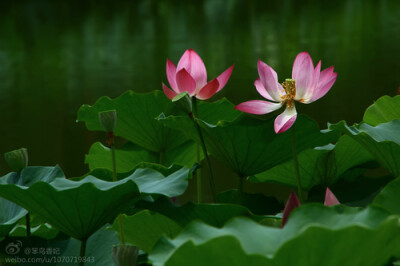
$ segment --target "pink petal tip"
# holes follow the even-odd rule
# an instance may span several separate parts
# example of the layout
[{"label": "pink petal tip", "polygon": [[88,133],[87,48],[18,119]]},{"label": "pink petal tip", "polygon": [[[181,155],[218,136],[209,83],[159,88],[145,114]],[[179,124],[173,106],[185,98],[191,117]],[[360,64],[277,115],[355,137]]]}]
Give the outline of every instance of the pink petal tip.
[{"label": "pink petal tip", "polygon": [[233,64],[231,67],[230,67],[217,77],[219,83],[219,87],[217,91],[217,92],[223,89],[226,84],[228,81],[232,73],[234,66]]},{"label": "pink petal tip", "polygon": [[219,83],[217,79],[214,79],[208,83],[202,88],[200,90],[196,96],[196,98],[200,99],[201,100],[205,100],[210,98],[217,92],[219,87]]},{"label": "pink petal tip", "polygon": [[252,100],[250,101],[244,102],[234,107],[234,108],[243,112],[249,113],[252,114],[260,115],[264,114],[269,113],[278,109],[282,106],[282,103],[274,103],[266,101],[260,100]]},{"label": "pink petal tip", "polygon": [[274,124],[274,129],[276,134],[279,134],[284,132],[288,130],[295,122],[297,117],[297,113],[295,108],[293,107],[286,107],[285,111],[283,113],[276,117]]},{"label": "pink petal tip", "polygon": [[163,82],[162,85],[162,86],[164,94],[171,100],[177,95],[177,93],[168,88]]},{"label": "pink petal tip", "polygon": [[327,187],[326,190],[325,196],[324,205],[329,206],[335,205],[339,205],[340,203],[336,197],[331,190]]},{"label": "pink petal tip", "polygon": [[294,209],[300,206],[301,205],[299,200],[295,193],[293,192],[292,192],[289,197],[288,201],[286,203],[283,213],[281,228],[283,228],[287,222],[290,214],[292,211]]}]

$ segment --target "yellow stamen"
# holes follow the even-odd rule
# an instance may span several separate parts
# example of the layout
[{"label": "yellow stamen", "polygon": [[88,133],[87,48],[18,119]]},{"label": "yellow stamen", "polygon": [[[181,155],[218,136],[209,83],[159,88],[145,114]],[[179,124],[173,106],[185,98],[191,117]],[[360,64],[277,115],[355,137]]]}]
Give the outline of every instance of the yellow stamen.
[{"label": "yellow stamen", "polygon": [[293,79],[286,79],[282,84],[283,87],[286,93],[286,95],[280,97],[284,100],[288,107],[293,107],[293,104],[296,93],[295,80]]}]

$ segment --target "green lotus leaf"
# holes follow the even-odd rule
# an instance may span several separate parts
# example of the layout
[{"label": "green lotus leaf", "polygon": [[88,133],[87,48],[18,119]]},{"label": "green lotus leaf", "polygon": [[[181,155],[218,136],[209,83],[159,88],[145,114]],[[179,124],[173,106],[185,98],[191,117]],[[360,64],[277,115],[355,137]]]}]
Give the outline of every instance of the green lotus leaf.
[{"label": "green lotus leaf", "polygon": [[[191,167],[197,159],[197,148],[193,141],[180,132],[176,130],[169,128],[154,119],[161,113],[169,114],[179,112],[173,103],[160,91],[156,91],[146,94],[139,94],[130,91],[113,100],[107,97],[100,98],[93,106],[83,105],[78,112],[78,121],[85,122],[88,129],[102,131],[103,129],[98,119],[98,112],[109,110],[116,110],[118,119],[115,131],[115,135],[122,137],[133,143],[131,143],[117,151],[117,166],[118,172],[129,171],[136,164],[140,162],[155,162],[169,165],[174,163]],[[210,123],[216,123],[221,120],[233,120],[242,114],[233,108],[233,104],[225,99],[213,103],[199,102],[198,107],[198,116]],[[90,170],[100,166],[109,168],[110,163],[107,158],[108,149],[96,143],[91,149],[86,161],[90,166]],[[139,147],[145,149],[140,151]],[[105,162],[105,166],[100,165]]]},{"label": "green lotus leaf", "polygon": [[[182,169],[182,166],[176,165],[174,164],[167,167],[163,165],[155,163],[145,163],[143,162],[136,165],[131,171],[123,173],[117,173],[117,180],[123,179],[129,176],[139,169],[149,169],[154,170],[160,173],[164,176],[169,176]],[[114,181],[114,174],[111,169],[103,168],[95,168],[88,173],[83,176],[70,178],[70,180],[74,180],[77,181],[81,180],[87,176],[93,175],[99,179],[106,181]],[[190,168],[190,174],[194,171]],[[193,176],[189,175],[189,177],[190,178]]]},{"label": "green lotus leaf", "polygon": [[398,246],[400,242],[400,228],[398,224],[399,216],[392,216],[387,212],[379,208],[370,207],[362,210],[343,206],[338,206],[331,208],[318,204],[308,204],[294,210],[286,226],[282,229],[264,226],[246,218],[236,218],[227,223],[223,228],[216,228],[200,222],[193,222],[177,236],[173,240],[163,237],[152,250],[149,257],[154,265],[221,265],[225,260],[234,265],[301,265],[309,266],[318,265],[386,265],[392,257],[398,255]]},{"label": "green lotus leaf", "polygon": [[174,106],[170,100],[160,91],[154,91],[150,93],[143,94],[139,94],[129,91],[114,99],[107,97],[101,97],[93,106],[87,105],[82,105],[78,112],[78,121],[84,122],[89,130],[100,131],[104,131],[98,118],[98,113],[103,111],[112,110],[116,110],[118,119],[114,133],[119,136],[136,144],[150,151],[157,152],[164,151],[180,145],[189,140],[179,132],[170,129],[157,122],[154,118],[163,112],[167,113],[172,112]]},{"label": "green lotus leaf", "polygon": [[374,104],[368,107],[364,114],[363,121],[373,126],[377,126],[378,124],[385,123],[389,122],[396,119],[400,120],[400,95],[392,97],[385,95],[377,100]]},{"label": "green lotus leaf", "polygon": [[[58,177],[64,177],[64,173],[58,166],[52,167],[31,166],[25,168],[19,172],[12,172],[0,178],[0,185],[7,184],[13,184],[25,186],[27,187],[39,181],[46,182],[50,182]],[[14,203],[0,197],[0,237],[6,236],[13,228],[17,224],[19,220],[27,214],[26,210]]]},{"label": "green lotus leaf", "polygon": [[[200,220],[210,225],[221,227],[232,218],[240,216],[245,217],[250,217],[254,220],[267,223],[266,219],[270,219],[270,224],[274,221],[279,220],[279,222],[272,223],[280,225],[280,219],[280,218],[272,216],[258,216],[253,214],[243,206],[231,204],[200,204],[188,203],[182,206],[177,206],[171,203],[170,199],[160,198],[153,202],[140,202],[136,204],[136,208],[147,208],[146,210],[140,211],[130,216],[122,215],[121,218],[125,241],[138,247],[146,252],[150,252],[153,247],[160,238],[165,235],[171,238],[175,237],[185,226],[195,220]],[[112,227],[120,235],[119,219],[116,219]]]},{"label": "green lotus leaf", "polygon": [[181,169],[165,177],[160,173],[151,169],[137,169],[131,176],[139,188],[140,192],[146,194],[151,194],[162,195],[168,197],[174,197],[182,195],[186,190],[188,184],[188,180],[190,173],[189,169],[185,168],[181,168]]},{"label": "green lotus leaf", "polygon": [[400,135],[397,133],[400,132],[400,123],[397,119],[390,122],[380,124],[374,127],[365,123],[349,127],[344,120],[336,124],[330,126],[331,129],[338,130],[349,136],[362,145],[365,149],[369,151],[373,157],[395,177],[400,176]]},{"label": "green lotus leaf", "polygon": [[216,125],[222,121],[229,122],[233,121],[243,116],[243,113],[233,108],[235,105],[225,98],[211,103],[203,101],[198,102],[198,109],[196,117],[209,124],[210,125]]},{"label": "green lotus leaf", "polygon": [[[330,186],[335,183],[340,179],[349,178],[348,171],[354,167],[373,161],[374,157],[356,141],[346,135],[341,137],[335,145],[330,145],[306,150],[298,155],[299,166],[302,188],[307,191],[316,185]],[[294,187],[298,186],[296,181],[293,160],[289,161],[278,165],[264,172],[250,178],[250,181],[257,182],[269,182],[282,184]],[[352,171],[353,174],[360,175],[363,171]]]},{"label": "green lotus leaf", "polygon": [[[140,94],[129,91],[114,99],[107,97],[101,97],[93,106],[87,105],[81,106],[78,113],[78,121],[84,122],[89,130],[102,131],[104,130],[100,123],[98,116],[99,112],[111,110],[116,110],[118,119],[114,133],[119,136],[133,143],[128,145],[128,147],[123,147],[121,151],[117,151],[117,154],[125,154],[117,161],[117,165],[120,164],[119,169],[125,170],[142,161],[157,162],[165,165],[169,165],[174,162],[191,167],[196,160],[196,147],[191,139],[186,137],[180,132],[164,126],[155,119],[160,113],[173,113],[177,111],[173,103],[160,91],[154,91],[150,93]],[[89,156],[88,163],[97,165],[106,161],[106,167],[110,164],[104,158],[98,163]],[[99,148],[97,144],[94,149],[99,155]],[[140,151],[139,147],[145,150]],[[101,157],[106,157],[103,153]]]},{"label": "green lotus leaf", "polygon": [[86,239],[106,223],[113,220],[120,213],[128,208],[144,194],[152,194],[163,195],[169,197],[177,196],[183,193],[186,189],[189,170],[182,167],[182,169],[167,177],[165,177],[158,172],[150,169],[138,169],[133,174],[126,178],[115,182],[110,182],[104,181],[93,176],[88,176],[79,181],[73,181],[62,178],[58,178],[49,183],[41,182],[37,182],[30,187],[11,184],[0,184],[0,196],[15,203],[40,216],[47,222],[61,231],[77,239],[82,240]]},{"label": "green lotus leaf", "polygon": [[[124,234],[124,238],[126,242],[136,246],[142,250],[146,252],[150,252],[153,247],[158,240],[164,235],[165,235],[171,238],[175,237],[183,228],[175,222],[169,218],[161,214],[157,213],[152,213],[148,210],[144,210],[135,214],[131,216],[121,215],[121,221]],[[119,219],[116,219],[112,225],[111,229],[117,232],[120,237],[120,228]]]},{"label": "green lotus leaf", "polygon": [[[209,152],[218,159],[230,167],[239,175],[243,177],[248,177],[262,172],[288,160],[292,157],[292,136],[290,131],[279,134],[275,133],[273,127],[274,119],[262,120],[246,116],[232,122],[220,121],[215,126],[202,120],[197,120],[201,127],[205,136],[206,144]],[[296,124],[296,151],[300,152],[306,149],[324,145],[335,141],[340,137],[337,131],[321,132],[318,127],[317,123],[304,115],[300,115],[297,119]],[[189,118],[181,116],[171,116],[167,117],[162,115],[159,120],[172,128],[181,130],[194,140],[199,141],[197,133],[192,121]]]},{"label": "green lotus leaf", "polygon": [[[156,153],[148,151],[130,142],[129,142],[119,149],[116,149],[115,153],[117,170],[118,173],[123,173],[131,171],[139,164],[143,162],[158,163],[162,161],[164,165],[168,165],[177,164],[190,167],[196,162],[196,144],[190,141],[184,143],[180,146],[175,148],[172,150],[165,153],[163,158],[160,158],[160,155]],[[93,170],[97,168],[104,168],[112,170],[111,149],[96,141],[91,147],[87,156],[86,154],[85,162],[89,165],[89,169]]]},{"label": "green lotus leaf", "polygon": [[377,195],[373,203],[373,205],[378,206],[394,214],[400,214],[400,197],[399,199],[400,191],[400,178],[397,178],[389,183],[388,185],[383,188],[381,192]]},{"label": "green lotus leaf", "polygon": [[[145,162],[158,162],[159,157],[156,153],[148,151],[134,144],[129,142],[119,149],[116,149],[115,154],[117,170],[118,173],[123,173],[131,171],[138,163]],[[95,142],[91,147],[89,151],[85,158],[85,163],[89,164],[89,169],[93,170],[97,168],[105,168],[113,171],[112,159],[111,154],[111,149],[105,146],[99,142]]]},{"label": "green lotus leaf", "polygon": [[[117,173],[117,180],[123,179],[129,176],[139,169],[149,169],[154,170],[160,173],[164,176],[169,176],[182,169],[182,166],[177,165],[173,164],[168,167],[155,163],[144,162],[137,164],[130,172]],[[87,176],[91,175],[105,181],[113,181],[114,175],[113,177],[113,172],[111,169],[103,168],[95,168],[88,173],[81,177],[71,178],[69,179],[77,181],[82,179]],[[191,174],[193,171],[191,168],[190,170]],[[188,176],[191,178],[191,175]]]}]

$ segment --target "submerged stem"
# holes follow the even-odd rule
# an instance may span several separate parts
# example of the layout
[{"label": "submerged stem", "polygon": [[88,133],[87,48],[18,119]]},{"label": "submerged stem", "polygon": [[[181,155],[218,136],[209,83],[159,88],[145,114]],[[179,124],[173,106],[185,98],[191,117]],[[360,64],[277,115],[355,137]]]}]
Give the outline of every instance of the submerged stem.
[{"label": "submerged stem", "polygon": [[292,150],[294,166],[296,179],[297,181],[298,194],[300,202],[303,203],[304,201],[302,193],[301,181],[300,176],[299,166],[298,161],[296,149],[295,130],[295,125],[293,125],[291,130],[292,134]]},{"label": "submerged stem", "polygon": [[[212,193],[213,201],[215,204],[216,200],[216,190],[214,180],[214,176],[207,150],[204,139],[201,129],[199,125],[195,119],[195,117],[192,113],[192,116],[189,115],[191,118],[195,126],[199,136],[201,145],[203,152],[203,154],[208,165],[210,176],[209,181]],[[196,116],[197,114],[197,102],[195,96],[193,99],[193,107],[195,114]]]}]

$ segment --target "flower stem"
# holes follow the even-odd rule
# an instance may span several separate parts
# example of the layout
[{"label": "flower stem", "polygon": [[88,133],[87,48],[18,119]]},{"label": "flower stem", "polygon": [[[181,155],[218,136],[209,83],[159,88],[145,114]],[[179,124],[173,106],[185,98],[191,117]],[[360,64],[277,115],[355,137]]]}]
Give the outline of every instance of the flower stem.
[{"label": "flower stem", "polygon": [[[115,149],[114,134],[112,133],[113,134],[109,134],[109,138],[108,141],[110,144],[111,152],[112,156],[113,174],[113,181],[115,182],[117,181],[117,177],[116,162]],[[120,213],[118,216],[119,227],[120,231],[120,236],[122,245],[125,245],[124,232],[123,234],[122,218]]]},{"label": "flower stem", "polygon": [[28,212],[25,217],[26,217],[26,233],[28,239],[31,235],[31,231],[30,220],[30,213]]},{"label": "flower stem", "polygon": [[84,266],[84,261],[85,261],[84,259],[86,251],[86,238],[85,240],[81,240],[80,255],[80,259],[78,265],[80,266]]},{"label": "flower stem", "polygon": [[216,190],[214,180],[214,176],[207,150],[204,139],[201,129],[199,125],[195,119],[197,114],[197,102],[195,97],[193,97],[193,103],[194,115],[190,116],[195,126],[199,136],[201,145],[203,152],[203,154],[208,165],[210,176],[209,181],[212,193],[213,202],[215,203],[216,201]]},{"label": "flower stem", "polygon": [[295,125],[293,125],[291,130],[292,134],[292,149],[294,168],[295,170],[295,174],[297,181],[298,195],[301,203],[305,202],[304,201],[302,193],[301,181],[300,176],[299,166],[298,161],[296,149],[295,127]]},{"label": "flower stem", "polygon": [[113,180],[114,182],[117,181],[117,175],[116,164],[115,147],[114,143],[112,143],[110,148],[111,148],[112,159],[113,173]]},{"label": "flower stem", "polygon": [[216,191],[215,187],[213,170],[212,169],[210,159],[208,155],[207,150],[202,132],[201,133],[201,129],[197,122],[194,119],[193,121],[194,123],[199,135],[203,152],[204,155],[209,168],[210,176],[209,180],[211,189],[212,191],[213,202],[215,203],[216,201]]},{"label": "flower stem", "polygon": [[[198,168],[196,172],[196,176],[197,196],[197,202],[199,205],[202,201],[202,173],[201,168]],[[196,118],[198,114],[197,101],[195,97],[192,102],[193,102],[193,113]],[[200,149],[201,149],[199,144],[197,144],[197,162],[200,163]]]}]

